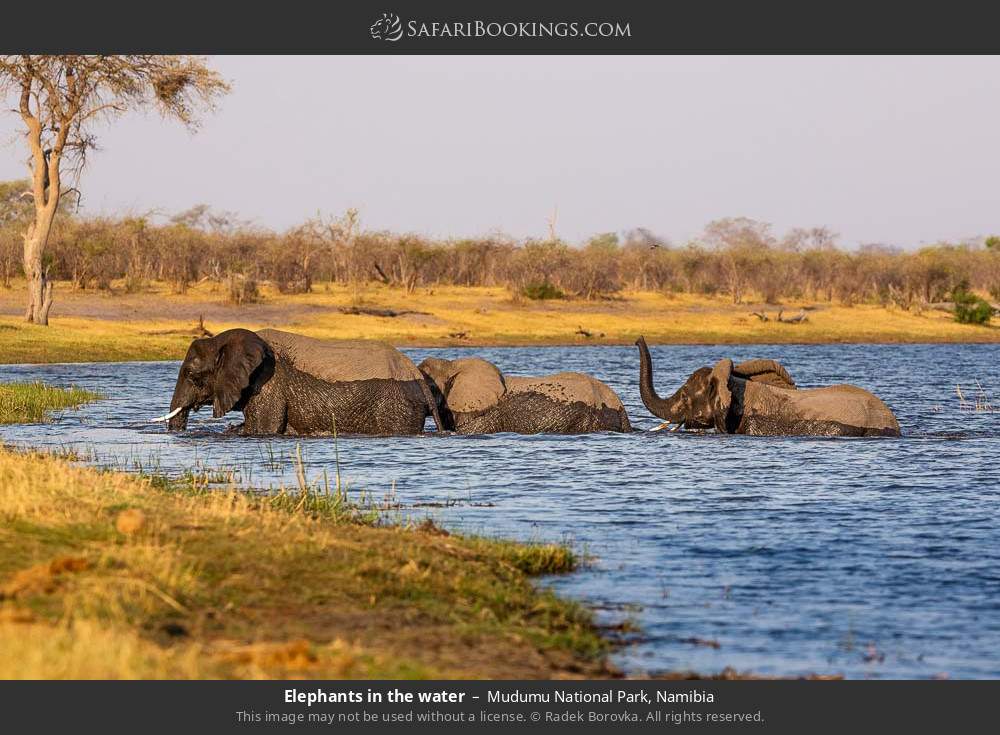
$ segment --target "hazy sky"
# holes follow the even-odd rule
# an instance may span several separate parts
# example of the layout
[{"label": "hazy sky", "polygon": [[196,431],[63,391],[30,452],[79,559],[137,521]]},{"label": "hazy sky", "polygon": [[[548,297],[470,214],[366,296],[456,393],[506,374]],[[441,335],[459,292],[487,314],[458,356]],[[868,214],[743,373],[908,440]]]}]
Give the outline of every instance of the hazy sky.
[{"label": "hazy sky", "polygon": [[[708,220],[726,216],[745,216],[774,223],[776,228],[825,225],[841,233],[844,245],[878,241],[902,246],[1000,232],[1000,58],[992,57],[364,57],[214,57],[213,62],[235,88],[196,135],[152,115],[127,117],[103,131],[82,185],[87,213],[175,211],[203,202],[279,229],[322,211],[337,214],[351,205],[360,209],[363,227],[445,236],[482,234],[498,229],[516,236],[541,236],[556,206],[558,235],[576,241],[597,232],[643,227],[679,242],[697,234]],[[20,121],[13,113],[0,115],[0,179],[24,176]]]}]

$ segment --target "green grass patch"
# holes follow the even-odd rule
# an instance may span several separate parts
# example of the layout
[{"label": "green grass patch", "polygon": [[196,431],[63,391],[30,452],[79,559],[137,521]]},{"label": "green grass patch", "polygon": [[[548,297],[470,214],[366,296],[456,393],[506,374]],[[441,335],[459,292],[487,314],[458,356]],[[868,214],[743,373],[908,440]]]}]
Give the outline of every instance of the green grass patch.
[{"label": "green grass patch", "polygon": [[47,385],[39,381],[0,384],[0,424],[31,423],[41,423],[47,421],[52,411],[71,408],[77,408],[82,405],[103,398],[100,394],[76,387],[62,388]]},{"label": "green grass patch", "polygon": [[510,542],[506,540],[474,538],[469,542],[488,548],[489,552],[525,574],[532,576],[551,574],[560,574],[574,571],[578,565],[578,558],[569,547],[559,544]]}]

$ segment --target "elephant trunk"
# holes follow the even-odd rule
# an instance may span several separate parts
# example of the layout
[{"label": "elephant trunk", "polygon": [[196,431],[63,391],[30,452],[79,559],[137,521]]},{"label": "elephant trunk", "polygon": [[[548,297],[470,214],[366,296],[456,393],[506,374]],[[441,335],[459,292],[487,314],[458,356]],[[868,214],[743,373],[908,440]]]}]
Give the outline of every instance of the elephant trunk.
[{"label": "elephant trunk", "polygon": [[427,383],[427,380],[421,371],[416,370],[420,386],[426,402],[434,422],[437,431],[444,431],[445,427],[442,422],[438,409],[437,401]]},{"label": "elephant trunk", "polygon": [[181,431],[186,430],[190,408],[183,408],[180,412],[169,420],[168,425],[168,431]]},{"label": "elephant trunk", "polygon": [[193,398],[187,394],[191,392],[190,391],[181,371],[177,381],[170,405],[172,415],[168,421],[167,427],[169,431],[181,431],[185,430],[187,426],[190,409],[194,402]]},{"label": "elephant trunk", "polygon": [[669,422],[682,422],[685,418],[680,409],[680,400],[677,393],[668,399],[661,398],[656,392],[652,380],[652,368],[651,357],[644,338],[640,336],[635,344],[639,347],[640,359],[640,393],[642,401],[649,411],[656,416]]}]

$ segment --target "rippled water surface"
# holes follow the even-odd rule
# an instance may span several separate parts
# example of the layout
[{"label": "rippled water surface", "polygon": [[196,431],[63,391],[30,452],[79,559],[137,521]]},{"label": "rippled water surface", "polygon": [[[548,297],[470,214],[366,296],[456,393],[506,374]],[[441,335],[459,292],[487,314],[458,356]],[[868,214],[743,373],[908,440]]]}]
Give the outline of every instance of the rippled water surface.
[{"label": "rippled water surface", "polygon": [[[728,666],[764,674],[841,673],[851,677],[1000,677],[1000,414],[962,410],[955,389],[957,383],[974,399],[977,379],[986,390],[1000,389],[1000,347],[983,345],[897,346],[654,346],[653,354],[659,392],[670,392],[694,369],[722,358],[773,357],[783,362],[801,387],[852,381],[880,395],[898,414],[904,439],[811,439],[648,433],[571,436],[431,436],[385,439],[341,437],[339,447],[342,472],[354,490],[364,489],[379,498],[393,491],[405,514],[430,515],[448,527],[526,539],[567,540],[596,557],[592,567],[548,582],[563,593],[590,601],[609,624],[630,616],[641,626],[645,639],[619,653],[616,662],[630,670],[692,669],[708,673]],[[0,427],[0,438],[9,443],[88,450],[94,462],[177,473],[196,464],[239,469],[245,484],[296,486],[291,457],[299,440],[311,478],[335,469],[332,439],[243,439],[217,435],[237,414],[214,421],[206,411],[192,415],[189,433],[171,436],[141,420],[165,412],[178,368],[176,362],[37,366],[0,366],[0,380],[34,379],[93,388],[111,396],[107,401],[62,414],[50,425]],[[639,430],[658,424],[638,401],[636,349],[620,347],[407,350],[410,356],[480,354],[514,375],[576,370],[594,373],[619,392]]]}]

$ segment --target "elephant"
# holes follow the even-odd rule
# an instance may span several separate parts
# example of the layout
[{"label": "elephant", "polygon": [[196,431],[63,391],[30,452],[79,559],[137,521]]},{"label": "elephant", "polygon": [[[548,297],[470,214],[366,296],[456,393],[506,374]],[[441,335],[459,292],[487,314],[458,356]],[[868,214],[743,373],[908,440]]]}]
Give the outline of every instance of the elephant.
[{"label": "elephant", "polygon": [[651,358],[644,338],[640,336],[636,343],[640,354],[640,395],[645,406],[655,415],[666,421],[658,429],[674,424],[694,429],[714,429],[719,433],[752,435],[883,436],[900,437],[900,427],[891,410],[878,397],[856,386],[846,384],[799,390],[786,369],[774,360],[764,359],[751,360],[735,365],[731,359],[722,359],[711,368],[699,367],[670,398],[660,398],[653,387]]},{"label": "elephant", "polygon": [[167,420],[169,430],[185,430],[190,410],[211,404],[216,419],[231,411],[242,411],[245,420],[238,430],[243,435],[340,433],[378,435],[409,435],[422,433],[426,416],[430,415],[440,430],[441,421],[431,390],[412,361],[390,345],[373,341],[326,341],[271,329],[255,332],[244,329],[230,329],[212,337],[193,340],[181,365],[168,414],[159,420]]},{"label": "elephant", "polygon": [[548,433],[570,434],[605,431],[628,432],[632,430],[625,408],[617,395],[607,385],[588,375],[575,372],[565,372],[539,377],[506,376],[493,364],[481,358],[463,358],[452,360],[427,358],[417,366],[428,382],[437,402],[441,418],[447,430],[465,434],[512,432],[525,434]]}]

